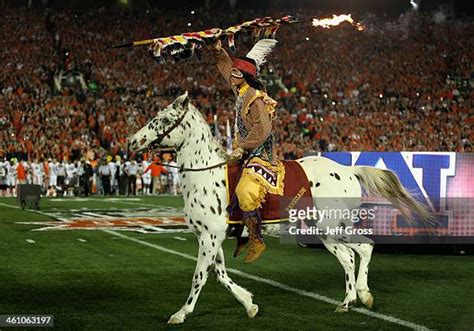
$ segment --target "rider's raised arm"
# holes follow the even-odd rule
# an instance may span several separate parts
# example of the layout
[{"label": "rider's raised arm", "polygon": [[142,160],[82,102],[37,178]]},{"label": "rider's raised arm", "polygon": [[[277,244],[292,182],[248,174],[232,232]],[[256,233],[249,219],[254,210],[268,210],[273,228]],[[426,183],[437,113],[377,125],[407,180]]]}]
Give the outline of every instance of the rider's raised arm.
[{"label": "rider's raised arm", "polygon": [[232,61],[230,57],[223,47],[220,41],[220,40],[217,41],[215,45],[213,45],[211,49],[213,55],[216,60],[216,64],[218,69],[221,74],[230,85],[230,76],[232,65]]},{"label": "rider's raised arm", "polygon": [[249,111],[248,120],[252,122],[252,125],[246,137],[237,142],[238,147],[248,151],[254,150],[262,145],[272,132],[272,124],[273,114],[268,111],[266,106],[262,99],[263,98],[257,98],[251,105]]}]

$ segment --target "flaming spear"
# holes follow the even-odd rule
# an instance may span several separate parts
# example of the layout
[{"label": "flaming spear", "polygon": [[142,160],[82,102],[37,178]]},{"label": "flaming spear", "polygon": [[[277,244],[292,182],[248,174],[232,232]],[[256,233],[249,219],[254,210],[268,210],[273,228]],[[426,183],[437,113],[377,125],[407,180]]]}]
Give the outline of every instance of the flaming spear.
[{"label": "flaming spear", "polygon": [[362,24],[353,20],[350,14],[344,15],[334,15],[330,18],[316,19],[318,18],[309,18],[301,20],[289,15],[276,19],[270,17],[258,18],[225,29],[215,28],[197,32],[189,32],[179,35],[128,42],[112,46],[112,48],[127,48],[148,45],[150,46],[149,51],[154,59],[159,63],[163,63],[162,52],[167,50],[176,60],[190,58],[194,55],[195,51],[204,44],[212,42],[219,38],[223,38],[227,37],[228,45],[231,51],[235,51],[235,35],[246,33],[253,35],[256,40],[267,38],[274,38],[277,31],[281,25],[296,24],[311,22],[314,27],[328,28],[339,25],[344,22],[348,22],[358,30],[361,31],[365,28]]}]

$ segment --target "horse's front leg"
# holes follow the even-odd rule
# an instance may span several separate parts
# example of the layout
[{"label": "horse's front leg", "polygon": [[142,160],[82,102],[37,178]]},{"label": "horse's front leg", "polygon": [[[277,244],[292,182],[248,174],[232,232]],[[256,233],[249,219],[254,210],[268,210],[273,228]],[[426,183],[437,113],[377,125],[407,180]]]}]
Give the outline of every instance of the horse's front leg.
[{"label": "horse's front leg", "polygon": [[201,291],[207,280],[209,271],[211,271],[214,265],[218,250],[221,246],[225,236],[225,233],[219,236],[206,232],[202,232],[198,239],[199,243],[199,251],[198,259],[192,282],[190,293],[186,302],[179,311],[172,315],[167,324],[178,324],[183,323],[188,314],[192,313]]},{"label": "horse's front leg", "polygon": [[226,270],[224,254],[221,246],[218,253],[214,270],[218,281],[226,287],[232,294],[244,307],[247,313],[250,318],[254,318],[259,310],[259,306],[253,303],[252,293],[235,283],[228,275]]}]

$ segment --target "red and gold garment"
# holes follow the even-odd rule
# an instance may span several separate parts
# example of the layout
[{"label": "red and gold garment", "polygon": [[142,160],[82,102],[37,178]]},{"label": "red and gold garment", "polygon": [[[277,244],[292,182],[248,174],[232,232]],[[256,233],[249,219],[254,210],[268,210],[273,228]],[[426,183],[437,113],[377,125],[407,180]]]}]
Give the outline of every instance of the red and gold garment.
[{"label": "red and gold garment", "polygon": [[[289,209],[304,209],[313,207],[311,192],[308,180],[304,171],[298,162],[294,161],[278,161],[276,167],[269,163],[258,158],[252,158],[243,170],[249,176],[260,184],[258,188],[264,188],[260,191],[254,193],[261,195],[262,201],[258,207],[261,208],[261,216],[263,223],[274,223],[289,220]],[[226,176],[228,204],[231,204],[232,197],[240,180],[240,165],[235,164],[226,166]],[[233,210],[232,216],[228,216],[227,223],[231,224],[242,223],[242,209]],[[252,189],[252,187],[247,187],[247,189]]]}]

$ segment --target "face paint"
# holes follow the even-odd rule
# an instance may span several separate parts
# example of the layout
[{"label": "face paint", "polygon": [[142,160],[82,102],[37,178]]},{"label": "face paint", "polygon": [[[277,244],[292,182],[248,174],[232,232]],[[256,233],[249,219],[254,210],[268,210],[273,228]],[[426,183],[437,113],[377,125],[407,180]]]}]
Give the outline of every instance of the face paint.
[{"label": "face paint", "polygon": [[231,70],[231,76],[235,77],[236,78],[242,78],[243,76],[242,72],[236,68],[233,67]]}]

